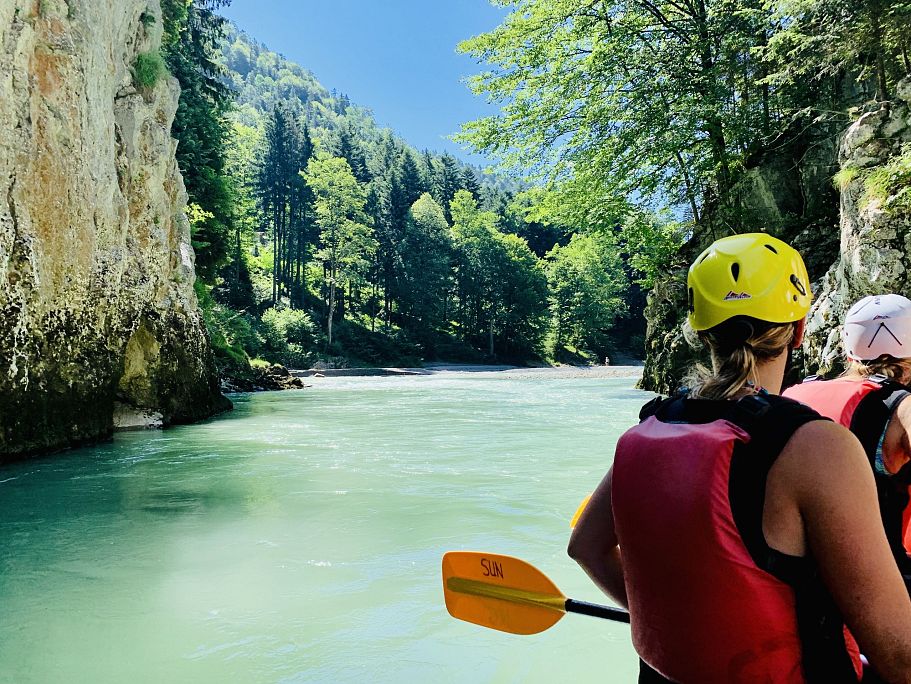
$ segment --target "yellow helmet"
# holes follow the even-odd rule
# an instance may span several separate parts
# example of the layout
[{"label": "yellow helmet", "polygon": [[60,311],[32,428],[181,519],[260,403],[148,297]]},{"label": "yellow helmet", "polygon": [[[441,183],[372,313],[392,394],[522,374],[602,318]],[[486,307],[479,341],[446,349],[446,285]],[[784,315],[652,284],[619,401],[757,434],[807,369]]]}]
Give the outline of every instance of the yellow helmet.
[{"label": "yellow helmet", "polygon": [[801,255],[786,243],[765,233],[751,233],[727,237],[716,241],[699,256],[689,270],[688,279],[689,322],[693,329],[699,331],[710,329],[735,316],[746,316],[772,323],[789,323],[802,319],[809,310],[812,299],[807,271]]}]

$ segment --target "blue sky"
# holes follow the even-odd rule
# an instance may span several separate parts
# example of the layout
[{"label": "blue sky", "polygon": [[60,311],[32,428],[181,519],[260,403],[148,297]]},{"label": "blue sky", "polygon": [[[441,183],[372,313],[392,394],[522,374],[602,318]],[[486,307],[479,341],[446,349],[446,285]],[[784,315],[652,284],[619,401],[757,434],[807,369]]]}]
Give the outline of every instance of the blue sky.
[{"label": "blue sky", "polygon": [[467,161],[483,165],[483,158],[469,153],[446,138],[459,129],[460,124],[496,110],[470,93],[462,78],[483,69],[470,57],[455,53],[458,41],[495,28],[507,13],[481,0],[235,0],[222,13],[271,49],[312,71],[325,87],[347,93],[354,103],[371,108],[380,126],[388,126],[418,149],[446,150]]}]

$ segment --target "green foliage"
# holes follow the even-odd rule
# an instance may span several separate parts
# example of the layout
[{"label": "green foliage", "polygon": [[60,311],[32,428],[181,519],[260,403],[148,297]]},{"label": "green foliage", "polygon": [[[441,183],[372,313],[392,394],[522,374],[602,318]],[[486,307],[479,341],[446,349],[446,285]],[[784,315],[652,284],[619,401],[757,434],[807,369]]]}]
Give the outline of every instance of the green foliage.
[{"label": "green foliage", "polygon": [[273,308],[266,311],[261,317],[265,338],[277,349],[282,349],[285,344],[295,344],[308,349],[313,348],[317,342],[318,330],[309,313],[299,310]]},{"label": "green foliage", "polygon": [[861,171],[858,167],[848,165],[840,169],[833,177],[833,184],[839,191],[843,191],[860,175]]},{"label": "green foliage", "polygon": [[319,345],[318,330],[309,313],[299,310],[269,308],[261,317],[260,326],[264,342],[261,352],[262,356],[274,363],[279,363],[294,368],[307,368],[315,361],[314,349]]},{"label": "green foliage", "polygon": [[556,193],[547,191],[540,187],[535,187],[517,195],[501,212],[509,227],[508,232],[512,232],[526,239],[532,249],[539,258],[544,258],[554,247],[568,243],[570,230],[566,226],[581,226],[586,224],[581,224],[569,216],[569,209],[577,205],[570,203],[564,204],[557,208]]},{"label": "green foliage", "polygon": [[136,56],[133,68],[133,78],[135,86],[139,89],[148,91],[154,89],[168,71],[164,60],[158,51],[140,53]]},{"label": "green foliage", "polygon": [[493,357],[498,351],[505,355],[519,356],[539,353],[546,329],[547,309],[547,282],[543,267],[524,239],[514,235],[505,235],[497,229],[498,217],[494,212],[482,212],[469,192],[461,190],[456,193],[451,205],[455,254],[458,309],[457,316],[463,337],[480,346],[486,338],[488,355]]},{"label": "green foliage", "polygon": [[770,3],[775,11],[778,24],[768,43],[767,58],[774,68],[768,80],[777,86],[805,88],[807,83],[816,84],[841,78],[846,74],[853,74],[861,86],[870,85],[879,100],[887,100],[896,81],[911,72],[908,60],[908,48],[911,41],[911,2],[905,0],[776,0]]},{"label": "green foliage", "polygon": [[325,278],[329,291],[327,322],[328,345],[332,345],[332,326],[336,311],[336,294],[339,286],[347,287],[363,282],[366,270],[370,264],[370,257],[376,250],[376,242],[372,229],[367,226],[364,211],[367,199],[365,189],[356,181],[347,160],[322,153],[309,161],[306,172],[301,172],[315,198],[315,208],[316,222],[320,229],[320,248],[316,257],[326,264]]},{"label": "green foliage", "polygon": [[226,158],[232,127],[228,119],[231,103],[230,95],[220,80],[223,70],[214,62],[226,22],[214,12],[228,3],[223,0],[162,0],[164,32],[162,53],[168,68],[181,84],[181,95],[172,134],[178,141],[177,157],[191,202],[199,206],[205,217],[195,224],[196,263],[198,276],[211,285],[216,284],[220,270],[231,260],[237,186],[226,170]]},{"label": "green foliage", "polygon": [[503,105],[501,113],[465,125],[461,137],[480,151],[496,155],[506,165],[558,183],[571,179],[594,203],[636,194],[648,200],[663,200],[687,206],[697,221],[706,200],[724,193],[732,186],[732,166],[767,125],[759,68],[749,55],[764,27],[761,3],[713,0],[703,3],[679,3],[666,0],[614,0],[593,5],[585,0],[512,0],[502,3],[514,10],[497,29],[464,42],[459,49],[490,64],[491,70],[470,80],[473,91]]},{"label": "green foliage", "polygon": [[445,326],[445,311],[451,285],[451,269],[452,243],[448,225],[442,208],[429,193],[424,193],[411,206],[405,226],[404,234],[396,247],[401,274],[397,289],[399,309],[403,317],[403,322],[425,346],[432,346],[436,333]]},{"label": "green foliage", "polygon": [[[242,311],[260,340],[247,354],[300,367],[319,355],[333,363],[345,356],[350,363],[416,363],[423,358],[455,358],[474,361],[492,357],[523,359],[541,353],[550,322],[547,277],[542,257],[557,245],[567,245],[573,232],[613,231],[626,206],[598,187],[598,199],[589,201],[590,186],[564,184],[560,191],[535,189],[516,196],[517,186],[492,176],[483,176],[451,156],[417,152],[375,123],[368,111],[320,85],[313,75],[223,24],[210,23],[200,11],[217,5],[211,0],[164,0],[165,43],[187,85],[185,118],[178,117],[184,168],[193,205],[194,242],[199,253],[200,275],[213,283],[217,299]],[[225,65],[224,81],[236,90],[237,106],[232,111],[207,79],[219,76],[218,61]],[[194,27],[225,33],[219,58],[212,61],[204,35],[194,40]],[[218,177],[227,179],[219,192]]]},{"label": "green foliage", "polygon": [[628,255],[628,262],[637,276],[636,283],[646,288],[652,288],[658,277],[667,272],[679,254],[687,236],[687,225],[650,212],[636,212],[625,219],[620,236],[624,244],[624,250]]},{"label": "green foliage", "polygon": [[864,178],[864,202],[879,201],[885,211],[892,213],[911,213],[911,143],[905,143],[900,154],[890,159],[888,163],[869,171]]},{"label": "green foliage", "polygon": [[[542,351],[542,342],[547,330],[548,320],[547,312],[548,284],[543,264],[534,254],[524,239],[516,235],[498,233],[494,234],[493,273],[497,290],[491,293],[492,307],[491,329],[499,339],[502,351],[508,356],[523,358],[532,355],[540,355]],[[495,348],[493,338],[490,347]]]},{"label": "green foliage", "polygon": [[608,236],[593,234],[589,235],[574,235],[567,246],[555,248],[548,256],[547,274],[551,295],[551,307],[555,331],[554,347],[559,349],[565,346],[587,349],[603,354],[606,348],[606,336],[618,316],[625,311],[626,306],[623,298],[627,284],[617,246]]},{"label": "green foliage", "polygon": [[254,327],[253,321],[247,316],[233,311],[221,305],[211,296],[210,288],[198,279],[194,286],[210,337],[217,367],[222,374],[234,377],[249,378],[250,374],[249,355],[256,355],[262,350],[263,340]]},{"label": "green foliage", "polygon": [[272,305],[278,305],[287,293],[293,306],[303,305],[305,289],[304,277],[305,263],[311,256],[311,245],[315,241],[313,195],[300,173],[313,156],[314,146],[307,126],[302,124],[289,106],[279,105],[271,113],[265,124],[259,150],[260,159],[255,174],[255,186],[260,213],[271,232],[272,246]]},{"label": "green foliage", "polygon": [[402,330],[394,330],[387,334],[372,332],[365,326],[357,321],[345,320],[338,324],[334,341],[329,352],[339,356],[343,355],[353,364],[368,366],[387,364],[405,367],[416,367],[421,365],[423,357],[418,346]]}]

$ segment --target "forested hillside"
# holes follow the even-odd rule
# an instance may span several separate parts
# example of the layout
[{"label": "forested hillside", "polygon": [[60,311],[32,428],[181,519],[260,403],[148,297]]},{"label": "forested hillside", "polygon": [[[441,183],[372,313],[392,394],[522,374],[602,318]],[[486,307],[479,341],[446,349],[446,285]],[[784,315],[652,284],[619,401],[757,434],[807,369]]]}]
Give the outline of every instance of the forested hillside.
[{"label": "forested hillside", "polygon": [[540,358],[603,359],[615,349],[635,350],[645,327],[612,334],[620,322],[641,318],[642,296],[636,296],[643,271],[623,260],[611,226],[597,235],[582,234],[582,217],[558,214],[547,208],[548,195],[539,188],[483,173],[447,154],[415,150],[390,130],[379,128],[368,109],[325,87],[309,71],[270,51],[216,16],[219,0],[196,0],[185,17],[170,18],[167,64],[185,86],[177,127],[181,166],[187,180],[199,276],[197,291],[204,306],[220,363],[226,374],[241,377],[262,360],[300,367],[320,361],[330,364],[418,363],[430,359],[524,361]]}]

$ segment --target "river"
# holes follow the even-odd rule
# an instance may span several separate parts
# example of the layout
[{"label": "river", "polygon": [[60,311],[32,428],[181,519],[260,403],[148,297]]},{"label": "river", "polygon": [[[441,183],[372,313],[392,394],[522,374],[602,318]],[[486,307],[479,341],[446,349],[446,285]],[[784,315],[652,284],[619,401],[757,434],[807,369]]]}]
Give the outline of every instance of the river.
[{"label": "river", "polygon": [[635,682],[637,669],[628,626],[571,614],[545,633],[521,638],[450,619],[441,600],[440,559],[446,550],[481,550],[519,556],[539,567],[570,597],[603,602],[604,598],[565,553],[571,514],[608,468],[616,441],[650,395],[633,389],[634,379],[444,373],[419,377],[318,379],[304,391],[237,396],[235,412],[207,423],[159,432],[122,433],[111,443],[0,469],[0,682],[16,684],[158,682],[457,682]]}]

